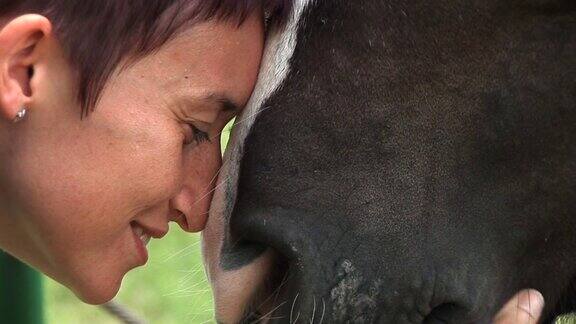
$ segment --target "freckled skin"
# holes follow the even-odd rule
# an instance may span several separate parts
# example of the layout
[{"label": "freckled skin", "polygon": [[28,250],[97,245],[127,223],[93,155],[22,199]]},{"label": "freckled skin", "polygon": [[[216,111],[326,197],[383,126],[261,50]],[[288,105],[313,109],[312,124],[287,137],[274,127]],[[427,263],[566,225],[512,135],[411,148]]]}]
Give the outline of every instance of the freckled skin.
[{"label": "freckled skin", "polygon": [[[420,1],[316,1],[303,19],[290,73],[280,89],[266,103],[245,143],[235,206],[225,229],[220,271],[233,280],[226,285],[243,287],[244,303],[258,305],[275,291],[281,281],[260,292],[271,276],[289,274],[269,307],[259,310],[260,315],[273,310],[273,322],[286,323],[297,315],[300,321],[319,320],[319,305],[325,305],[324,323],[489,323],[504,303],[520,289],[531,287],[540,290],[545,298],[544,322],[550,322],[555,315],[575,309],[576,243],[576,192],[574,188],[576,152],[576,94],[574,84],[576,77],[576,11],[571,1],[458,1],[435,3]],[[219,318],[230,323],[240,320],[244,314],[225,307],[240,302],[217,289]],[[269,264],[282,259],[289,266],[252,267],[253,263]],[[266,272],[258,278],[248,276],[243,269]]]}]

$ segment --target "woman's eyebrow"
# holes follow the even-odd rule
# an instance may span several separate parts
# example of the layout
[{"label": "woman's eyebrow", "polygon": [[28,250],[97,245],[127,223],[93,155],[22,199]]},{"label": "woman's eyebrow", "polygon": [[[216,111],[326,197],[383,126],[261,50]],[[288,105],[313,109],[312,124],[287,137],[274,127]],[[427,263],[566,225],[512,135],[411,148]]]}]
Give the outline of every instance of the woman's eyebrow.
[{"label": "woman's eyebrow", "polygon": [[221,111],[226,112],[230,112],[239,113],[240,111],[240,106],[236,103],[230,98],[224,94],[220,93],[211,93],[204,97],[204,100],[217,103],[221,107]]}]

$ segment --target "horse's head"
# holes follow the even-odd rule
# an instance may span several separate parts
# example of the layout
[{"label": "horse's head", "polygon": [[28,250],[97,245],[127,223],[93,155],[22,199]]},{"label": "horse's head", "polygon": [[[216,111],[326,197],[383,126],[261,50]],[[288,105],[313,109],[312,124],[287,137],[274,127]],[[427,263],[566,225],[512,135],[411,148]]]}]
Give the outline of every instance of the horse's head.
[{"label": "horse's head", "polygon": [[229,323],[262,318],[280,322],[341,323],[487,323],[507,299],[522,288],[536,288],[545,295],[548,315],[566,310],[568,297],[575,297],[576,253],[576,9],[575,1],[517,0],[505,1],[399,1],[295,0],[291,21],[270,32],[260,80],[249,107],[236,126],[204,238],[204,252],[215,295],[218,320]]}]

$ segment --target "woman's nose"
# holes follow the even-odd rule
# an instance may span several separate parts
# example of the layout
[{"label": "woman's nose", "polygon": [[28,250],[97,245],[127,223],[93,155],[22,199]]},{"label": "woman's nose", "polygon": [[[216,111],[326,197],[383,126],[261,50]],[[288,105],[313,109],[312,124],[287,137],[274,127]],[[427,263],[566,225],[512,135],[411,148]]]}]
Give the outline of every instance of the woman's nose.
[{"label": "woman's nose", "polygon": [[178,223],[186,232],[198,232],[204,229],[207,219],[209,209],[217,177],[217,173],[221,164],[221,156],[219,143],[218,139],[213,141],[191,149],[190,152],[185,152],[182,174],[182,184],[178,193],[171,199],[170,204],[171,213],[170,220]]}]

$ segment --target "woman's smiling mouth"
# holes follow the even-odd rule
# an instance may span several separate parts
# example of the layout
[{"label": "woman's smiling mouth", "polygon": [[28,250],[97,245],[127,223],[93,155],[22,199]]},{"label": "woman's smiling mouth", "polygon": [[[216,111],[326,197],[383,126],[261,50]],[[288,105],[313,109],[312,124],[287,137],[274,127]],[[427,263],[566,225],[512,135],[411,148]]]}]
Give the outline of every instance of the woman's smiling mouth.
[{"label": "woman's smiling mouth", "polygon": [[145,231],[142,227],[137,224],[133,222],[131,225],[132,230],[135,242],[136,242],[136,247],[139,257],[139,265],[145,265],[148,259],[148,252],[146,247],[149,242],[151,237]]},{"label": "woman's smiling mouth", "polygon": [[138,252],[140,263],[139,261],[139,265],[145,265],[148,259],[148,252],[146,247],[151,239],[152,238],[161,238],[167,234],[167,230],[162,230],[147,228],[136,222],[131,222],[131,227],[136,244],[136,248]]}]

